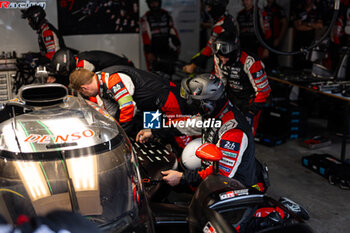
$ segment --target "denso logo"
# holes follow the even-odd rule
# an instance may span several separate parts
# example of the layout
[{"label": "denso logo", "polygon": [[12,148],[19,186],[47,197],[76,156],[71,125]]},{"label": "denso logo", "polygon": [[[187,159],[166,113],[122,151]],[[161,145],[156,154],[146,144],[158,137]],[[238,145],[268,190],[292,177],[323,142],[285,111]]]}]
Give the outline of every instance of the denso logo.
[{"label": "denso logo", "polygon": [[48,135],[30,134],[24,141],[24,142],[33,143],[44,144],[48,144],[53,142],[56,143],[61,143],[77,141],[82,139],[85,138],[93,137],[95,134],[94,130],[88,129],[81,132],[75,132],[70,134],[62,135]]},{"label": "denso logo", "polygon": [[29,7],[37,5],[45,9],[46,5],[46,2],[33,2],[26,0],[28,1],[16,2],[4,1],[0,1],[0,10],[1,8],[10,9],[15,9],[17,8],[22,9],[29,8]]}]

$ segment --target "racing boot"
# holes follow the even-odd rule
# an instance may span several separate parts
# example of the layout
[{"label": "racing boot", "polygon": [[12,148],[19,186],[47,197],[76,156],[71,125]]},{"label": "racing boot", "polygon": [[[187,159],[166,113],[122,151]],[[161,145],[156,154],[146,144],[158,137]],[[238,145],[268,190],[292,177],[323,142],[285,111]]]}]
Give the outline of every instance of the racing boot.
[{"label": "racing boot", "polygon": [[305,220],[308,220],[310,217],[309,213],[303,207],[289,199],[285,197],[281,197],[279,200],[280,203],[297,216]]}]

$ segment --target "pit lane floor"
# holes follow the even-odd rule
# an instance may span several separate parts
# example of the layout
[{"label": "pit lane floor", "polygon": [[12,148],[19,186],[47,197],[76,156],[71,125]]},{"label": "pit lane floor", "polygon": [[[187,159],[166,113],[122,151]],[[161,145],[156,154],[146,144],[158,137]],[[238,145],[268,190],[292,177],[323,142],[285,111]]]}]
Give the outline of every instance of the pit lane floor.
[{"label": "pit lane floor", "polygon": [[[350,232],[350,190],[341,190],[338,186],[329,184],[328,180],[323,177],[304,167],[301,162],[302,157],[315,153],[319,154],[326,153],[330,154],[337,158],[340,158],[341,140],[339,137],[333,137],[333,143],[329,146],[313,150],[300,146],[299,140],[290,140],[283,144],[273,147],[264,146],[260,144],[256,144],[256,157],[260,160],[266,162],[269,168],[270,179],[271,185],[267,193],[277,199],[283,195],[298,203],[308,210],[311,217],[307,222],[316,233],[345,233]],[[346,159],[350,159],[350,144],[348,141],[347,148]]]}]

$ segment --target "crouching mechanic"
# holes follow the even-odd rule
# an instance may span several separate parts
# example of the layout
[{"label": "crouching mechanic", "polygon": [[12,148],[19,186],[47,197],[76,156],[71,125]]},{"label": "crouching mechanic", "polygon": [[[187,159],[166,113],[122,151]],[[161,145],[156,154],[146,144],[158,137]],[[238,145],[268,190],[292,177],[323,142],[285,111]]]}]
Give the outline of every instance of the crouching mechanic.
[{"label": "crouching mechanic", "polygon": [[79,69],[72,72],[70,76],[70,86],[82,94],[88,97],[99,95],[103,99],[109,99],[118,104],[118,111],[114,116],[130,137],[133,132],[135,123],[134,119],[137,109],[144,111],[153,111],[160,110],[169,118],[184,114],[182,111],[185,107],[185,102],[180,96],[176,86],[168,80],[160,77],[153,73],[126,66],[114,66],[101,70],[103,71],[95,73],[85,69]]},{"label": "crouching mechanic", "polygon": [[[184,79],[181,84],[181,96],[188,101],[200,106],[200,115],[195,120],[200,121],[213,120],[216,122],[220,121],[222,123],[215,127],[197,128],[197,124],[188,124],[186,128],[165,128],[157,130],[155,129],[150,130],[148,129],[141,130],[138,134],[136,140],[142,143],[155,136],[162,137],[166,137],[170,135],[182,135],[180,134],[192,135],[201,134],[202,138],[202,143],[212,143],[219,147],[223,154],[223,159],[219,161],[219,174],[236,179],[244,185],[248,187],[256,185],[258,180],[255,156],[255,148],[253,136],[249,124],[238,108],[228,100],[222,80],[213,75],[207,74],[203,74],[192,78]],[[207,176],[213,172],[212,164],[207,167],[199,170],[186,170],[183,172],[172,170],[163,171],[163,178],[169,185],[174,186],[180,184],[188,184],[194,186],[198,186]]]},{"label": "crouching mechanic", "polygon": [[265,71],[263,63],[255,56],[240,50],[239,40],[236,34],[233,33],[223,32],[214,42],[212,47],[214,54],[215,75],[222,79],[225,83],[229,99],[234,104],[241,110],[246,117],[252,127],[253,135],[255,135],[258,125],[261,109],[268,98],[271,91]]}]

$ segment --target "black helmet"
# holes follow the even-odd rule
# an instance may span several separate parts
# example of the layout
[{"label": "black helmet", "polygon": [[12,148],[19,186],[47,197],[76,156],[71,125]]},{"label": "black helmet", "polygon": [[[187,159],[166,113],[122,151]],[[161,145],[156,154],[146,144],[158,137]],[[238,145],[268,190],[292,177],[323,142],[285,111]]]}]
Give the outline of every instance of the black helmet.
[{"label": "black helmet", "polygon": [[50,64],[51,69],[54,74],[62,76],[68,76],[76,67],[76,62],[72,51],[66,48],[62,48],[54,54]]},{"label": "black helmet", "polygon": [[222,106],[217,103],[226,98],[224,84],[221,79],[214,75],[208,74],[202,74],[191,78],[186,78],[182,80],[181,84],[181,88],[180,92],[181,96],[187,100],[187,103],[191,104],[192,100],[199,101],[200,105],[199,109],[202,116],[208,116],[217,111],[216,107]]},{"label": "black helmet", "polygon": [[[162,1],[160,0],[146,0],[146,2],[148,6],[151,11],[159,11],[161,8]],[[158,7],[151,7],[151,2],[158,2]]]},{"label": "black helmet", "polygon": [[212,49],[215,55],[220,55],[227,58],[231,58],[230,59],[227,64],[231,64],[239,59],[240,55],[240,46],[239,39],[236,33],[224,32],[223,31],[216,39],[212,44]]},{"label": "black helmet", "polygon": [[204,4],[209,6],[212,8],[208,12],[211,16],[213,19],[217,19],[223,15],[224,15],[227,6],[229,2],[229,0],[204,0]]},{"label": "black helmet", "polygon": [[21,10],[22,14],[22,18],[26,19],[26,17],[29,21],[30,26],[35,30],[39,29],[46,16],[46,14],[43,8],[39,6],[32,6],[25,10]]}]

